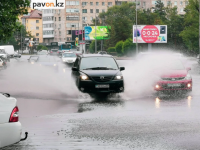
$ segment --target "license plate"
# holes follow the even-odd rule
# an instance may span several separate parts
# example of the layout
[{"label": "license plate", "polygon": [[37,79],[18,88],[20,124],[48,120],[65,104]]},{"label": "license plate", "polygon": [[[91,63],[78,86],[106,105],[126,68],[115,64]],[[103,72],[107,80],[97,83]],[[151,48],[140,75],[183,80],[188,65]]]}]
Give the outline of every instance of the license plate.
[{"label": "license plate", "polygon": [[100,85],[95,85],[96,88],[109,88],[109,84],[102,84]]},{"label": "license plate", "polygon": [[176,84],[167,84],[169,88],[170,87],[180,87],[182,85],[178,83]]}]

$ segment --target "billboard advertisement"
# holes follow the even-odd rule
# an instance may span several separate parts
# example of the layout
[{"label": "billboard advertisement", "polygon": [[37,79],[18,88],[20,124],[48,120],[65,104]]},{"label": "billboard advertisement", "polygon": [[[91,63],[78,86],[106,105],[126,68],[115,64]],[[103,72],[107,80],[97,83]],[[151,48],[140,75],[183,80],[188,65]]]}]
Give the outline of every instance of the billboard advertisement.
[{"label": "billboard advertisement", "polygon": [[95,31],[95,26],[87,26],[83,29],[85,29],[85,40],[95,40],[95,39],[99,40],[108,39],[110,38],[110,34],[111,26],[96,26],[96,34]]},{"label": "billboard advertisement", "polygon": [[167,43],[167,25],[137,25],[137,32],[136,29],[136,25],[134,25],[133,28],[133,43],[136,43],[136,39],[137,39],[137,43]]},{"label": "billboard advertisement", "polygon": [[82,32],[83,34],[83,40],[85,40],[84,36],[85,38],[84,30],[72,30],[72,41],[75,41],[75,38],[78,37],[80,41],[81,39],[82,41]]}]

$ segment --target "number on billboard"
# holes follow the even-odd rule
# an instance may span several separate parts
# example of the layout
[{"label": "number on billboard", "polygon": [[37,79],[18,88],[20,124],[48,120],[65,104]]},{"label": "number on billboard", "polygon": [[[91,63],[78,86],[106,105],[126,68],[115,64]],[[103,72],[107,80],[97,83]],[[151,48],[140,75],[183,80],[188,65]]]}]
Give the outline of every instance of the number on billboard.
[{"label": "number on billboard", "polygon": [[147,35],[150,35],[152,33],[149,31],[147,31]]}]

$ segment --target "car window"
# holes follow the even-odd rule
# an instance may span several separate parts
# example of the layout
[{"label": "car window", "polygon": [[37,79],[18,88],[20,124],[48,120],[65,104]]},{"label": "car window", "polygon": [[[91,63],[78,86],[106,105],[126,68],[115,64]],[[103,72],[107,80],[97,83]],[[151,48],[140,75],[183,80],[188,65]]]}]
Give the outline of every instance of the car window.
[{"label": "car window", "polygon": [[50,50],[53,52],[57,52],[59,50]]},{"label": "car window", "polygon": [[103,67],[103,68],[107,67],[106,68],[118,69],[118,66],[115,60],[111,57],[89,57],[87,58],[82,58],[80,65],[80,70],[91,68]]},{"label": "car window", "polygon": [[63,57],[76,57],[76,54],[72,53],[65,53],[64,52]]}]

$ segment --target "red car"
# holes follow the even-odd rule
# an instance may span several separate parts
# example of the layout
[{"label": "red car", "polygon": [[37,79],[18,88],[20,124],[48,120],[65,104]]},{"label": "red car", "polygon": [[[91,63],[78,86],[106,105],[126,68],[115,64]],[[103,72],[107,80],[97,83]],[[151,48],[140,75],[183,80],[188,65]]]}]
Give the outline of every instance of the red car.
[{"label": "red car", "polygon": [[177,60],[169,60],[169,61],[164,63],[164,65],[161,63],[163,65],[161,69],[157,72],[159,72],[159,77],[160,79],[155,83],[154,88],[155,91],[173,91],[177,90],[186,91],[192,91],[192,78],[190,74],[189,75],[189,70],[191,70],[191,68],[185,68],[182,63],[181,61]]}]

